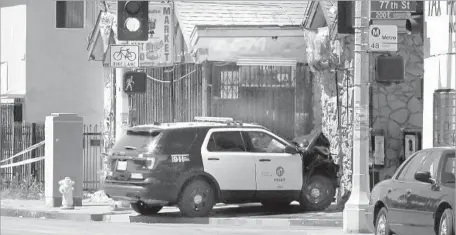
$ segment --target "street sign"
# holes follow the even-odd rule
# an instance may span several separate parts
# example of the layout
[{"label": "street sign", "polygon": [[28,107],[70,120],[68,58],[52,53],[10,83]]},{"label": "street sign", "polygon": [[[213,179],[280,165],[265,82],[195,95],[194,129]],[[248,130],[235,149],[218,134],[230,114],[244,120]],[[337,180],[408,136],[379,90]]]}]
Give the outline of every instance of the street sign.
[{"label": "street sign", "polygon": [[392,12],[382,11],[378,11],[376,12],[371,12],[371,19],[377,19],[375,20],[382,19],[389,19],[387,20],[396,19],[406,19],[410,18],[411,14],[410,12]]},{"label": "street sign", "polygon": [[417,4],[416,1],[370,1],[371,5],[371,12],[416,12],[416,8]]},{"label": "street sign", "polygon": [[144,72],[139,72],[129,71],[124,74],[123,85],[123,89],[125,93],[144,93],[146,92],[147,80],[147,74]]},{"label": "street sign", "polygon": [[406,19],[410,17],[412,12],[416,12],[416,5],[417,7],[416,1],[370,1],[371,5],[371,10],[370,19]]},{"label": "street sign", "polygon": [[118,68],[135,68],[139,67],[139,46],[135,45],[111,45],[110,48],[110,58],[111,64],[110,62],[111,67]]},{"label": "street sign", "polygon": [[369,51],[374,51],[372,52],[381,51],[397,51],[397,43],[398,39],[397,26],[395,25],[370,25],[369,30]]}]

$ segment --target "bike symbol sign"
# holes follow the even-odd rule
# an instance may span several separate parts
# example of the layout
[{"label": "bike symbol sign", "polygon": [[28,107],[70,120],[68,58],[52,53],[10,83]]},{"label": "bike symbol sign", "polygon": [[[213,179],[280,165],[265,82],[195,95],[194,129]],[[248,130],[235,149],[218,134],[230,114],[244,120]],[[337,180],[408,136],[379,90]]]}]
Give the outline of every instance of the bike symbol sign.
[{"label": "bike symbol sign", "polygon": [[139,67],[139,46],[137,45],[111,45],[110,48],[110,58],[111,64],[110,62],[111,67],[118,68],[135,68]]}]

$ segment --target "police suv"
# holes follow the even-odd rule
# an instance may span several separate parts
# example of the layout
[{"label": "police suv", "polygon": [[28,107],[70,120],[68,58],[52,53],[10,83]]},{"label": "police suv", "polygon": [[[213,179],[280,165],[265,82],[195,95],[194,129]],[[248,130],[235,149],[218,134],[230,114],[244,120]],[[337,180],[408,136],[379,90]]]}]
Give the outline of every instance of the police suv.
[{"label": "police suv", "polygon": [[190,217],[203,217],[209,214],[216,203],[224,203],[228,204],[258,202],[271,208],[285,208],[293,201],[298,201],[302,207],[308,210],[325,210],[333,200],[336,186],[333,179],[324,173],[316,173],[306,178],[302,155],[296,145],[285,140],[259,125],[235,122],[232,118],[197,117],[195,122],[159,123],[132,127],[113,147],[108,155],[108,173],[103,186],[106,194],[115,200],[130,201],[133,209],[140,214],[154,214],[159,212],[163,206],[177,206],[184,215]]}]

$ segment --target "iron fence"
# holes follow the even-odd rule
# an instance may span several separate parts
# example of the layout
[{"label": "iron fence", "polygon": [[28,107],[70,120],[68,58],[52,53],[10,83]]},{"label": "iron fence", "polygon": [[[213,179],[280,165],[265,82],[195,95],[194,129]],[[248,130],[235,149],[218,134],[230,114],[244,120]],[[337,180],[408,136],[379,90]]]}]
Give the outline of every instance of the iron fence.
[{"label": "iron fence", "polygon": [[196,116],[202,115],[202,65],[187,63],[169,67],[151,68],[147,70],[148,78],[146,92],[142,94],[133,94],[129,96],[130,106],[130,125],[138,125],[159,122],[190,121]]},{"label": "iron fence", "polygon": [[[0,172],[2,183],[0,187],[2,189],[9,188],[12,182],[22,182],[29,183],[30,180],[44,184],[44,175],[45,167],[44,163],[45,149],[45,136],[43,123],[11,123],[7,124],[1,123],[0,134],[2,135],[0,159],[2,165]],[[94,191],[99,189],[102,166],[103,136],[103,126],[99,124],[94,125],[84,125],[82,142],[83,148],[83,189],[87,191]]]}]

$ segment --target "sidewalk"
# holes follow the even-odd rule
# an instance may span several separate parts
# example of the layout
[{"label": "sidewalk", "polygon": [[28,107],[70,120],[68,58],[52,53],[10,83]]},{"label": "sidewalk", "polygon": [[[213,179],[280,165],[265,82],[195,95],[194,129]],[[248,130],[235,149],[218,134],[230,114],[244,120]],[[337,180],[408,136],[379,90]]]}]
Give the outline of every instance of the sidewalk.
[{"label": "sidewalk", "polygon": [[115,222],[134,223],[202,224],[241,226],[246,226],[250,227],[255,226],[290,227],[309,226],[318,226],[342,228],[342,212],[336,212],[333,205],[326,212],[304,213],[298,213],[295,207],[281,214],[267,212],[258,204],[236,205],[229,205],[219,204],[215,206],[212,215],[206,218],[184,218],[176,207],[164,207],[158,215],[154,216],[141,216],[130,209],[121,208],[116,210],[107,202],[85,199],[82,207],[77,207],[73,210],[62,210],[59,208],[49,208],[44,205],[44,201],[24,200],[14,200],[6,199],[1,201],[1,216],[32,218],[40,218],[66,220]]}]

